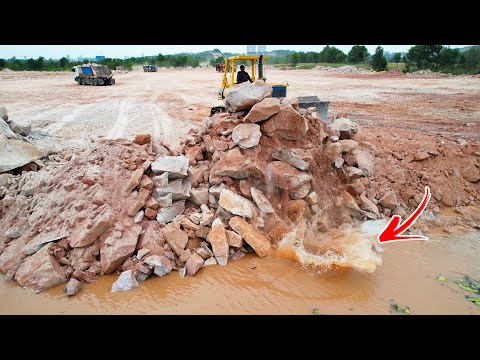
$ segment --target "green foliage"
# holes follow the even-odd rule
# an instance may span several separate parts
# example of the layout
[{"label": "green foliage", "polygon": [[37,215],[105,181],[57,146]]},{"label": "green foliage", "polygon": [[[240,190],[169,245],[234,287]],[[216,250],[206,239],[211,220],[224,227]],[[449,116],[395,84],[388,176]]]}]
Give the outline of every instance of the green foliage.
[{"label": "green foliage", "polygon": [[0,69],[2,69],[6,67],[6,60],[4,59],[0,59]]},{"label": "green foliage", "polygon": [[210,66],[214,67],[217,64],[226,62],[225,61],[225,59],[223,57],[219,57],[215,59],[211,59],[210,62]]},{"label": "green foliage", "polygon": [[409,67],[419,69],[429,69],[433,71],[436,70],[439,64],[440,54],[443,48],[443,45],[416,45],[409,49],[406,57]]},{"label": "green foliage", "polygon": [[295,53],[290,56],[291,60],[291,63],[294,68],[298,63],[299,61],[299,57],[300,58],[298,53]]},{"label": "green foliage", "polygon": [[385,57],[384,56],[384,51],[382,47],[378,46],[375,51],[375,53],[372,57],[371,62],[372,69],[376,71],[383,71],[387,69],[387,61]]},{"label": "green foliage", "polygon": [[350,51],[347,56],[349,64],[350,63],[361,63],[367,60],[369,56],[368,50],[365,46],[361,45],[354,45]]},{"label": "green foliage", "polygon": [[392,57],[392,61],[395,63],[399,63],[401,62],[402,54],[400,53],[394,53]]}]

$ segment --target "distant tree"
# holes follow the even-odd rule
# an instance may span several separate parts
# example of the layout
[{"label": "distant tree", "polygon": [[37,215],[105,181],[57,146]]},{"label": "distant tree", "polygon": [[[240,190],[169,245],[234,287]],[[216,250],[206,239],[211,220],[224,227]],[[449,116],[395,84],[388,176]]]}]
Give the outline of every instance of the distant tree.
[{"label": "distant tree", "polygon": [[165,60],[165,56],[163,56],[160,52],[157,57],[157,62],[160,63],[164,62]]},{"label": "distant tree", "polygon": [[6,67],[6,60],[4,59],[0,59],[0,69],[2,69]]},{"label": "distant tree", "polygon": [[69,61],[66,57],[62,57],[59,61],[59,64],[61,68],[66,68],[68,65]]},{"label": "distant tree", "polygon": [[399,63],[401,62],[402,54],[398,52],[396,53],[394,53],[392,57],[392,61],[395,63]]},{"label": "distant tree", "polygon": [[320,53],[319,56],[319,62],[332,63],[344,63],[347,57],[346,54],[342,52],[342,51],[335,47],[327,45]]},{"label": "distant tree", "polygon": [[297,53],[292,53],[290,57],[292,66],[295,68],[299,61],[299,54]]},{"label": "distant tree", "polygon": [[440,66],[451,66],[455,65],[458,61],[460,56],[460,51],[457,49],[453,49],[445,47],[441,50],[438,61]]},{"label": "distant tree", "polygon": [[348,62],[353,63],[361,63],[367,60],[369,56],[368,50],[365,46],[361,45],[354,45],[351,49],[347,56]]},{"label": "distant tree", "polygon": [[387,69],[387,61],[385,57],[384,56],[384,51],[382,47],[378,46],[375,51],[375,54],[372,56],[371,63],[373,70],[378,71],[383,71]]},{"label": "distant tree", "polygon": [[473,72],[477,73],[480,69],[480,49],[472,47],[463,53],[464,57],[464,61],[465,67],[469,72]]},{"label": "distant tree", "polygon": [[443,45],[415,45],[409,49],[406,58],[409,66],[413,66],[419,69],[429,69],[434,70],[438,67],[439,63],[440,54],[443,48]]}]

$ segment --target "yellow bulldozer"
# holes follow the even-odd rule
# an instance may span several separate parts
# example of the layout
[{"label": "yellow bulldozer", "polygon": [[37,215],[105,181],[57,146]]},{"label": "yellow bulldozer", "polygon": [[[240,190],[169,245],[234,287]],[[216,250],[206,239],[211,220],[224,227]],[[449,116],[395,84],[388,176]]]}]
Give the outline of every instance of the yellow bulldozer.
[{"label": "yellow bulldozer", "polygon": [[[259,55],[253,56],[243,55],[226,57],[223,69],[223,75],[221,85],[218,91],[218,100],[222,101],[221,105],[213,106],[211,109],[211,116],[217,113],[222,113],[227,111],[225,102],[226,90],[227,89],[236,85],[236,67],[237,63],[250,62],[250,71],[249,75],[252,81],[260,79],[266,82],[266,79],[262,61],[270,59],[268,56]],[[299,96],[299,108],[307,109],[310,107],[315,107],[321,119],[325,122],[327,122],[327,115],[330,102],[326,101],[322,101],[316,96]],[[286,97],[289,84],[285,82],[283,83],[270,83],[272,90],[271,97],[282,98]]]}]

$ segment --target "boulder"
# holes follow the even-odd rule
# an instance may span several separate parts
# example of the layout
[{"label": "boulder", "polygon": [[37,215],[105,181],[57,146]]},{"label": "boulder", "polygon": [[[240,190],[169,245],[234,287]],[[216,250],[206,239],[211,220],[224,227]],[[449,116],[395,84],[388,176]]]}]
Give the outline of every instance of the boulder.
[{"label": "boulder", "polygon": [[17,139],[10,140],[0,132],[0,153],[0,173],[6,172],[17,168],[32,162],[41,158],[45,155],[43,152],[33,145],[27,142],[20,140],[15,140]]},{"label": "boulder", "polygon": [[257,80],[251,83],[247,82],[241,83],[227,89],[226,92],[225,102],[228,111],[233,112],[237,112],[251,109],[256,104],[260,102],[264,99],[271,96],[272,92],[272,87],[262,80]]},{"label": "boulder", "polygon": [[186,178],[187,179],[179,179],[172,181],[165,187],[155,188],[154,192],[154,196],[160,203],[159,197],[163,197],[169,194],[172,194],[172,200],[174,201],[179,200],[183,200],[187,199],[190,195],[191,189],[191,183],[190,179]]},{"label": "boulder", "polygon": [[414,156],[414,161],[420,161],[428,159],[430,156],[430,154],[426,151],[417,151]]},{"label": "boulder", "polygon": [[270,242],[265,238],[261,232],[253,228],[247,221],[240,217],[236,216],[230,219],[229,224],[232,229],[236,232],[243,237],[243,238],[254,250],[258,256],[263,257],[267,255],[272,249]]},{"label": "boulder", "polygon": [[10,242],[3,251],[0,256],[0,272],[7,275],[10,279],[13,276],[25,257],[28,256],[22,252],[22,249],[28,241],[28,237],[24,236]]},{"label": "boulder", "polygon": [[355,135],[358,131],[358,127],[356,123],[348,119],[341,117],[343,118],[338,118],[333,121],[332,124],[328,125],[330,131],[333,132],[339,131],[340,135],[339,137],[341,140],[346,139],[353,139]]},{"label": "boulder", "polygon": [[341,145],[343,154],[344,153],[347,153],[352,151],[358,148],[358,142],[354,140],[350,140],[346,139],[347,140],[339,140],[338,143],[339,144]]},{"label": "boulder", "polygon": [[156,174],[161,174],[168,171],[168,179],[176,179],[186,177],[188,174],[189,161],[187,157],[183,156],[164,156],[159,158],[151,164],[152,171]]},{"label": "boulder", "polygon": [[310,191],[311,187],[311,183],[310,182],[306,182],[297,188],[293,189],[290,193],[290,197],[295,200],[298,199],[302,199],[306,197]]},{"label": "boulder", "polygon": [[139,187],[142,188],[150,190],[153,189],[154,185],[153,181],[147,175],[143,175],[140,182]]},{"label": "boulder", "polygon": [[4,120],[6,123],[8,120],[8,114],[6,108],[2,106],[0,106],[0,118]]},{"label": "boulder", "polygon": [[229,252],[229,246],[224,226],[221,220],[217,218],[213,221],[211,230],[209,233],[207,238],[210,243],[212,247],[213,252],[217,261],[221,265],[227,265],[228,258]]},{"label": "boulder", "polygon": [[384,196],[380,198],[379,202],[381,205],[390,209],[395,209],[398,204],[397,196],[396,195],[394,191],[387,191]]},{"label": "boulder", "polygon": [[301,170],[308,170],[309,168],[309,163],[305,161],[299,156],[293,152],[289,150],[285,149],[279,149],[272,153],[272,157],[277,160],[279,160],[287,163]]},{"label": "boulder", "polygon": [[318,203],[318,196],[316,192],[314,191],[313,191],[309,193],[304,199],[308,205],[313,205]]},{"label": "boulder", "polygon": [[204,259],[197,254],[194,254],[188,258],[185,265],[186,269],[186,273],[190,276],[194,276],[203,265],[204,263]]},{"label": "boulder", "polygon": [[301,114],[291,107],[284,107],[281,111],[262,123],[261,128],[262,133],[268,136],[276,135],[284,139],[291,140],[298,140],[304,137],[308,130],[308,122]]},{"label": "boulder", "polygon": [[152,256],[148,256],[144,261],[144,263],[148,265],[153,267],[153,271],[155,275],[161,277],[169,273],[173,270],[173,262],[165,256],[161,255],[161,256],[154,255]]},{"label": "boulder", "polygon": [[72,278],[71,277],[68,283],[64,289],[64,293],[65,292],[67,296],[72,296],[76,294],[80,291],[81,287],[81,282],[76,279]]},{"label": "boulder", "polygon": [[203,204],[207,204],[208,202],[209,195],[209,191],[208,187],[200,187],[195,189],[195,188],[191,189],[190,196],[188,200],[195,205],[199,206]]},{"label": "boulder", "polygon": [[31,125],[27,125],[19,123],[19,122],[11,120],[8,124],[10,128],[14,133],[24,136],[28,136],[31,132]]},{"label": "boulder", "polygon": [[282,189],[287,190],[291,190],[297,188],[311,180],[311,176],[306,173],[301,171],[287,163],[280,161],[273,161],[267,165],[266,169],[266,173],[267,179],[271,179],[276,186]]},{"label": "boulder", "polygon": [[156,217],[157,213],[158,212],[150,208],[147,208],[145,211],[145,217],[146,217],[151,220],[154,220]]},{"label": "boulder", "polygon": [[366,151],[358,149],[354,149],[352,152],[352,155],[354,158],[358,168],[362,171],[362,175],[367,177],[373,175],[374,171],[374,158],[372,154]]},{"label": "boulder", "polygon": [[251,191],[251,195],[255,203],[262,212],[267,213],[274,213],[274,210],[271,204],[264,194],[259,190],[255,189],[257,188],[252,187],[250,190]]},{"label": "boulder", "polygon": [[126,196],[130,195],[131,192],[139,185],[144,173],[144,172],[143,168],[139,168],[134,171],[133,172],[131,176],[123,190],[123,195]]},{"label": "boulder", "polygon": [[152,139],[150,134],[137,134],[135,137],[135,142],[140,145],[150,144],[148,143],[150,143]]},{"label": "boulder", "polygon": [[[225,183],[222,182],[222,183],[212,186],[209,189],[209,193],[216,197],[217,198],[219,197],[222,189],[227,187],[226,186]],[[241,183],[243,180],[239,182]]]},{"label": "boulder", "polygon": [[0,135],[4,135],[6,138],[11,139],[17,139],[17,136],[8,125],[4,120],[0,119]]},{"label": "boulder", "polygon": [[160,196],[156,195],[156,192],[153,193],[154,197],[158,204],[158,208],[159,207],[162,209],[164,209],[172,206],[173,202],[172,200],[173,198],[172,192],[164,196]]},{"label": "boulder", "polygon": [[108,274],[113,272],[128,258],[134,253],[139,236],[142,231],[142,227],[138,226],[134,226],[130,227],[126,227],[123,232],[121,238],[116,239],[113,232],[104,242],[100,250],[100,262],[103,273]]},{"label": "boulder", "polygon": [[182,252],[185,248],[187,244],[188,240],[188,235],[183,231],[176,227],[172,224],[166,226],[163,230],[164,239],[176,254],[180,256]]},{"label": "boulder", "polygon": [[15,274],[15,279],[18,283],[20,285],[26,288],[34,290],[37,292],[50,288],[65,282],[68,280],[63,270],[57,260],[49,254],[49,250],[50,246],[45,246],[35,254],[25,259],[18,269]]},{"label": "boulder", "polygon": [[113,211],[111,207],[105,204],[100,208],[100,213],[91,221],[84,221],[78,226],[73,230],[70,236],[70,246],[74,248],[87,246],[93,244],[96,239],[101,235],[107,231],[113,225],[115,218]]},{"label": "boulder", "polygon": [[248,200],[241,196],[227,189],[223,189],[220,194],[219,205],[228,211],[236,215],[239,215],[243,217],[251,218],[253,215],[252,209]]},{"label": "boulder", "polygon": [[280,100],[277,98],[269,98],[264,99],[258,103],[253,106],[247,115],[243,120],[246,123],[253,123],[261,121],[266,120],[280,111]]},{"label": "boulder", "polygon": [[134,216],[138,213],[140,209],[144,207],[148,198],[150,195],[150,190],[145,189],[141,188],[136,199],[133,199],[132,204],[131,202],[130,208],[127,214],[130,216]]},{"label": "boulder", "polygon": [[240,148],[245,149],[250,148],[256,146],[259,142],[262,135],[259,125],[252,123],[243,123],[238,125],[233,129],[232,134],[232,139]]},{"label": "boulder", "polygon": [[469,182],[474,183],[478,182],[480,179],[480,173],[477,167],[472,163],[471,163],[466,166],[461,168],[461,174],[464,179]]},{"label": "boulder", "polygon": [[243,179],[247,178],[251,176],[257,178],[261,178],[263,174],[261,167],[255,161],[248,157],[244,156],[241,152],[239,148],[234,148],[228,152],[226,157],[222,159],[215,163],[211,170],[211,174],[218,176],[227,176],[236,179]]},{"label": "boulder", "polygon": [[235,232],[230,230],[226,230],[227,241],[229,246],[233,247],[238,248],[242,247],[244,245],[244,241],[241,235],[240,235]]},{"label": "boulder", "polygon": [[134,275],[132,271],[133,270],[128,270],[121,273],[119,277],[112,285],[111,293],[112,292],[121,291],[125,291],[133,289],[139,287],[139,284]]},{"label": "boulder", "polygon": [[152,177],[152,180],[154,184],[154,187],[158,188],[159,187],[164,187],[168,185],[168,172],[165,172],[160,175]]},{"label": "boulder", "polygon": [[361,203],[360,205],[362,209],[368,212],[375,214],[378,217],[376,218],[380,217],[380,214],[378,208],[373,202],[363,195],[360,195],[360,199]]}]

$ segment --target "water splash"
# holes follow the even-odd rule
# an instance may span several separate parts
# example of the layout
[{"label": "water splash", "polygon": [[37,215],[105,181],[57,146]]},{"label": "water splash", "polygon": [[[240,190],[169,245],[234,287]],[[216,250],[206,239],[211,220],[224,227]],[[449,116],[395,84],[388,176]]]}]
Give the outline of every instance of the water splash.
[{"label": "water splash", "polygon": [[[382,258],[378,253],[379,247],[376,246],[376,239],[374,235],[365,232],[359,229],[333,230],[328,233],[320,233],[316,228],[316,218],[309,222],[303,217],[294,227],[291,232],[283,236],[277,247],[277,254],[282,257],[293,259],[297,261],[305,268],[314,268],[321,273],[340,268],[352,268],[358,271],[373,273],[382,263]],[[306,250],[304,242],[307,239],[311,240],[311,236],[316,241],[322,243],[325,250],[316,254],[312,254]]]}]

